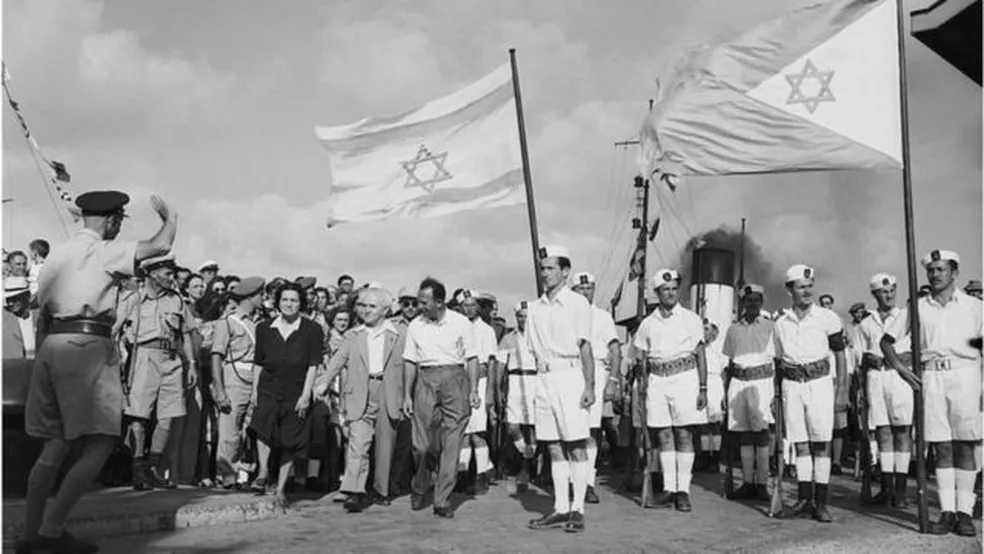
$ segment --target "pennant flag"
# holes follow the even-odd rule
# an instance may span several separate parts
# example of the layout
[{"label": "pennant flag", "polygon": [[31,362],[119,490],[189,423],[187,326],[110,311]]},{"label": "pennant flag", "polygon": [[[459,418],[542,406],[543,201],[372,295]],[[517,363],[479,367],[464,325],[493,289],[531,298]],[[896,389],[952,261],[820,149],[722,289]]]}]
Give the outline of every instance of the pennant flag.
[{"label": "pennant flag", "polygon": [[902,164],[899,62],[896,0],[836,0],[810,5],[753,29],[732,42],[689,52],[670,73],[659,80],[658,99],[640,131],[640,163],[644,172],[673,186],[680,175],[719,175],[749,173],[870,168],[900,168]]},{"label": "pennant flag", "polygon": [[430,218],[468,210],[521,204],[525,199],[516,110],[510,67],[506,65],[465,88],[413,110],[393,116],[367,118],[349,125],[333,127],[316,127],[316,134],[329,153],[332,175],[328,227],[347,222],[363,222],[394,218]]},{"label": "pennant flag", "polygon": [[52,160],[48,162],[49,165],[55,173],[55,178],[60,181],[68,183],[71,179],[70,174],[68,173],[64,164],[60,162]]}]

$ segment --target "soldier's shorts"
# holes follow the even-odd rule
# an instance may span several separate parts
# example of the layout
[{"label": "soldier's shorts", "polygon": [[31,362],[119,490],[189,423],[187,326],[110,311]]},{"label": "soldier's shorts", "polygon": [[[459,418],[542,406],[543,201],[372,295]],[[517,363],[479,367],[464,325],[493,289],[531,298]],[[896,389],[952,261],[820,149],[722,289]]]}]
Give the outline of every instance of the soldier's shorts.
[{"label": "soldier's shorts", "polygon": [[479,377],[478,389],[481,405],[477,408],[473,410],[464,434],[481,433],[487,432],[487,422],[488,418],[487,405],[487,398],[486,394],[488,382],[488,377]]},{"label": "soldier's shorts", "polygon": [[585,385],[580,359],[560,359],[547,363],[548,370],[537,375],[538,383],[535,398],[535,425],[536,439],[544,441],[558,441],[571,442],[587,439],[590,435],[589,410],[581,408],[580,401]]},{"label": "soldier's shorts", "polygon": [[922,374],[923,392],[925,400],[925,427],[926,441],[933,442],[964,441],[979,441],[982,437],[981,404],[981,367],[977,361],[960,361],[949,369],[934,369],[932,364],[927,363]]},{"label": "soldier's shorts", "polygon": [[91,435],[120,436],[124,398],[120,378],[120,361],[115,344],[108,338],[85,334],[53,334],[46,337],[37,352],[25,413],[25,430],[31,436],[44,439],[58,439],[68,441]]},{"label": "soldier's shorts", "polygon": [[647,427],[654,428],[681,427],[708,423],[706,410],[698,410],[697,406],[700,384],[698,373],[696,369],[691,369],[666,377],[649,373],[646,403],[647,415]]},{"label": "soldier's shorts", "polygon": [[186,415],[182,361],[180,356],[173,356],[165,350],[138,347],[132,373],[128,403],[124,411],[125,415],[150,420],[152,413],[158,419],[182,417]]},{"label": "soldier's shorts", "polygon": [[511,424],[534,425],[534,402],[536,389],[538,381],[538,375],[508,375],[508,392],[506,416],[506,421]]},{"label": "soldier's shorts", "polygon": [[771,405],[774,397],[775,386],[773,376],[749,381],[744,381],[737,379],[732,379],[729,384],[728,397],[729,420],[728,422],[729,430],[739,432],[754,432],[767,430],[774,421]]},{"label": "soldier's shorts", "polygon": [[893,368],[888,370],[871,370],[867,373],[869,412],[869,429],[886,426],[907,426],[912,424],[914,409],[914,395],[913,390]]},{"label": "soldier's shorts", "polygon": [[834,389],[832,376],[828,375],[804,382],[783,379],[782,386],[786,432],[786,438],[792,443],[815,442],[828,442],[832,440],[834,425]]},{"label": "soldier's shorts", "polygon": [[610,373],[603,360],[595,360],[594,373],[595,373],[594,382],[595,401],[589,410],[590,429],[600,428],[603,414],[604,404],[604,394],[609,379]]},{"label": "soldier's shorts", "polygon": [[708,423],[717,423],[722,422],[724,414],[721,407],[724,397],[724,382],[721,373],[715,373],[709,372],[707,375],[707,393],[706,397],[707,403],[705,410]]}]

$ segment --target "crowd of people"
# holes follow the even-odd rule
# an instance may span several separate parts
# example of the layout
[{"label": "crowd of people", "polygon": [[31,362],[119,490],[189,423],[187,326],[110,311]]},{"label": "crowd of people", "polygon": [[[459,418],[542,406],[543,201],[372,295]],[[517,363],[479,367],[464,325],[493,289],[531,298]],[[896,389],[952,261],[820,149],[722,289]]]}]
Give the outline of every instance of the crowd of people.
[{"label": "crowd of people", "polygon": [[[693,470],[717,473],[738,454],[744,483],[727,497],[744,501],[768,501],[767,479],[788,458],[787,476],[798,481],[798,500],[787,515],[828,522],[828,482],[844,462],[844,440],[853,437],[878,471],[882,490],[867,503],[905,508],[912,450],[913,394],[926,397],[926,430],[943,512],[931,532],[973,534],[974,485],[979,485],[981,423],[980,282],[958,291],[959,255],[936,250],[923,258],[929,289],[919,301],[925,368],[921,377],[912,371],[907,310],[896,306],[897,277],[876,273],[868,284],[876,309],[853,304],[848,323],[834,313],[832,295],[813,300],[816,270],[800,263],[785,273],[790,306],[767,314],[763,287],[742,285],[738,315],[721,338],[719,325],[680,305],[680,276],[673,268],[657,271],[651,284],[659,299],[643,320],[620,334],[609,311],[594,305],[595,276],[573,271],[571,252],[557,245],[540,249],[543,295],[513,307],[514,328],[501,316],[495,296],[464,287],[451,292],[433,277],[393,293],[377,281],[360,285],[348,274],[327,287],[308,275],[295,278],[223,275],[218,261],[205,261],[194,270],[180,265],[170,250],[176,228],[174,216],[160,198],[151,200],[163,223],[153,238],[135,243],[116,240],[128,197],[118,192],[98,192],[78,197],[86,227],[50,255],[46,241],[31,242],[31,260],[15,251],[4,261],[7,315],[37,323],[4,325],[4,357],[9,358],[7,330],[22,335],[17,357],[37,356],[25,416],[28,435],[47,440],[29,480],[27,521],[18,552],[56,543],[71,551],[94,551],[64,532],[64,517],[109,457],[102,479],[124,481],[141,491],[184,484],[268,494],[286,508],[291,490],[338,491],[347,512],[361,512],[409,493],[413,510],[422,510],[431,496],[436,516],[453,518],[452,491],[481,494],[495,481],[515,478],[516,492],[526,492],[531,481],[555,493],[554,511],[530,522],[531,529],[585,530],[585,505],[601,501],[595,487],[598,468],[609,464],[631,474],[626,487],[640,489],[644,474],[655,473],[652,491],[643,490],[644,507],[691,511],[690,489]],[[85,436],[83,456],[69,469],[48,519],[43,507],[69,443]],[[722,434],[734,439],[724,449]]]}]

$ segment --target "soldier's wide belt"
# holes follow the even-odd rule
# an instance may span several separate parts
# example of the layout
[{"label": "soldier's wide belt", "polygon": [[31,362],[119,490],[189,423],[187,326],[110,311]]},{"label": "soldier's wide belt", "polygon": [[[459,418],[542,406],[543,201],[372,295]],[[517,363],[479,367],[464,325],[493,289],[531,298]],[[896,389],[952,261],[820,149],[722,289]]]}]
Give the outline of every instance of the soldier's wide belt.
[{"label": "soldier's wide belt", "polygon": [[512,369],[507,371],[507,375],[526,376],[533,376],[537,375],[537,370],[533,369]]},{"label": "soldier's wide belt", "polygon": [[933,358],[923,362],[923,369],[929,371],[947,371],[954,368],[974,363],[972,360],[965,360],[949,357],[941,357],[939,358]]},{"label": "soldier's wide belt", "polygon": [[650,358],[646,360],[646,365],[648,373],[661,377],[669,377],[693,369],[697,367],[696,355],[689,355],[687,356],[667,361],[659,361]]},{"label": "soldier's wide belt", "polygon": [[147,348],[168,351],[172,351],[176,350],[176,343],[170,340],[157,338],[146,341],[138,344],[140,348]]},{"label": "soldier's wide belt", "polygon": [[781,369],[783,379],[799,382],[807,382],[827,376],[830,372],[830,364],[827,358],[804,364],[794,364],[786,362],[782,362]]},{"label": "soldier's wide belt", "polygon": [[[894,371],[894,367],[889,364],[888,360],[878,356],[869,353],[865,353],[862,358],[862,369],[881,371]],[[910,351],[904,353],[898,354],[898,358],[902,365],[906,367],[911,367],[912,363],[912,359]]]},{"label": "soldier's wide belt", "polygon": [[761,379],[770,378],[774,377],[775,371],[773,364],[768,363],[755,366],[747,367],[734,366],[732,377],[737,380],[742,381],[753,381]]},{"label": "soldier's wide belt", "polygon": [[112,336],[112,326],[104,322],[92,320],[77,319],[79,320],[53,320],[47,330],[47,334],[82,334],[99,336],[109,338]]}]

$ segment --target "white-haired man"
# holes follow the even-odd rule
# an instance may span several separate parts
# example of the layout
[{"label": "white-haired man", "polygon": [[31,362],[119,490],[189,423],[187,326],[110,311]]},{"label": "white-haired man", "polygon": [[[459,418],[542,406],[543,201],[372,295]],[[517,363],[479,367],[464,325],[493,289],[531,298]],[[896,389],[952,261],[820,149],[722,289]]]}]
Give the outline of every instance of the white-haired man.
[{"label": "white-haired man", "polygon": [[959,257],[954,251],[934,250],[921,259],[932,293],[918,300],[923,371],[921,378],[905,366],[897,352],[897,345],[909,332],[908,315],[900,316],[881,339],[882,351],[887,361],[907,383],[917,390],[921,388],[924,400],[925,438],[935,449],[937,459],[936,476],[941,512],[939,520],[929,530],[935,534],[955,533],[965,536],[975,536],[972,514],[975,500],[974,484],[979,462],[974,451],[980,446],[982,435],[981,406],[981,351],[970,343],[982,336],[982,301],[957,290],[956,283],[959,273]]},{"label": "white-haired man", "polygon": [[679,305],[680,276],[675,270],[662,269],[653,276],[653,286],[659,298],[659,305],[641,324],[635,336],[634,343],[648,375],[646,386],[646,426],[654,443],[658,445],[665,491],[647,507],[667,507],[674,504],[678,511],[689,513],[692,509],[689,494],[695,455],[693,440],[694,427],[706,423],[707,381],[703,321],[696,313]]},{"label": "white-haired man", "polygon": [[[798,481],[798,501],[792,508],[792,517],[812,517],[817,521],[826,523],[833,521],[827,509],[831,461],[831,442],[833,435],[835,410],[842,412],[848,402],[845,351],[846,347],[841,319],[834,312],[813,303],[813,288],[816,277],[816,270],[801,263],[787,269],[785,283],[791,299],[791,308],[775,320],[776,355],[781,373],[786,435],[795,448],[795,464]],[[830,364],[832,351],[837,373],[832,375]]]}]

